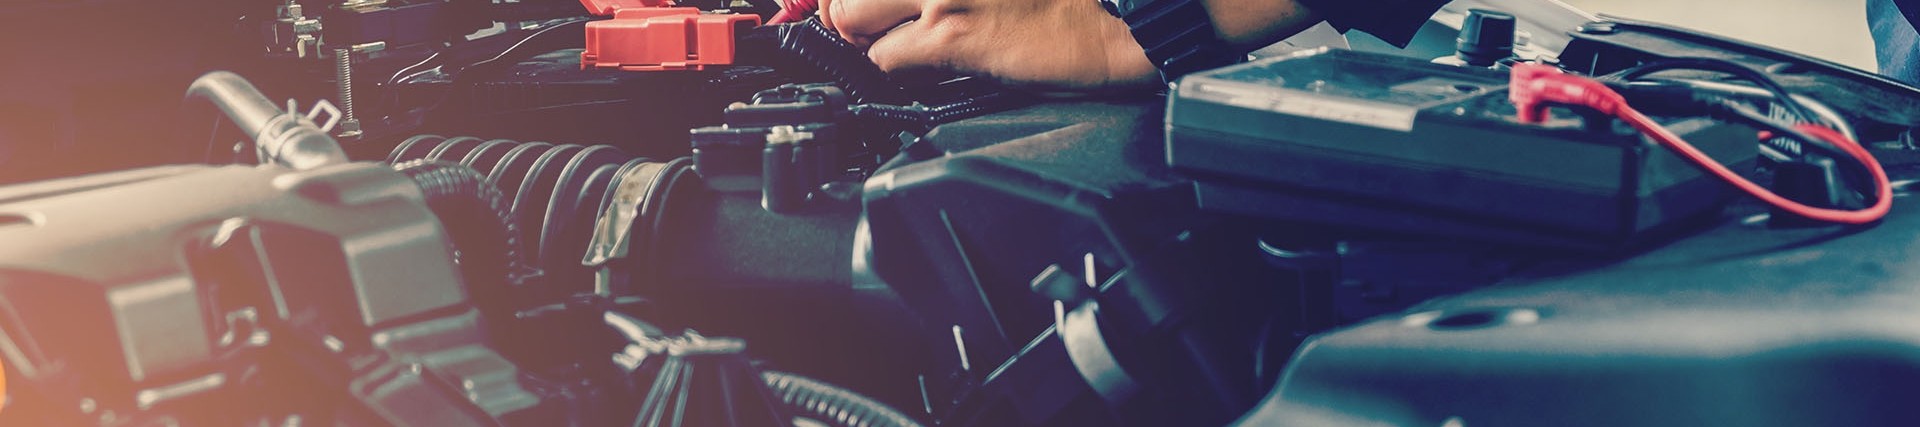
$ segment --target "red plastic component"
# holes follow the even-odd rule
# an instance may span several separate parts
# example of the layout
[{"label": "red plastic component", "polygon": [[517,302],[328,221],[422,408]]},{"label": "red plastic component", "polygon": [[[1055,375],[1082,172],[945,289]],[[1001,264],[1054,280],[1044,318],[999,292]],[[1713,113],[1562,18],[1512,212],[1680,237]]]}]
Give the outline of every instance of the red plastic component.
[{"label": "red plastic component", "polygon": [[581,0],[582,4],[595,15],[612,15],[613,19],[586,23],[585,48],[581,55],[582,67],[607,68],[642,71],[702,69],[710,65],[727,65],[733,63],[735,54],[735,36],[738,31],[759,25],[761,21],[757,15],[739,14],[703,14],[695,7],[673,7],[670,0]]},{"label": "red plastic component", "polygon": [[1872,174],[1877,194],[1874,205],[1858,210],[1841,210],[1809,206],[1782,196],[1745,178],[1691,145],[1653,119],[1631,107],[1624,96],[1597,80],[1564,72],[1553,66],[1531,63],[1514,65],[1510,77],[1509,98],[1518,111],[1518,119],[1524,123],[1539,123],[1546,119],[1547,108],[1552,105],[1566,105],[1584,107],[1621,119],[1675,154],[1744,192],[1770,205],[1799,216],[1820,221],[1843,224],[1867,224],[1880,220],[1889,210],[1892,196],[1890,183],[1883,168],[1867,149],[1839,132],[1819,125],[1801,124],[1794,128],[1812,137],[1823,140],[1850,156]]}]

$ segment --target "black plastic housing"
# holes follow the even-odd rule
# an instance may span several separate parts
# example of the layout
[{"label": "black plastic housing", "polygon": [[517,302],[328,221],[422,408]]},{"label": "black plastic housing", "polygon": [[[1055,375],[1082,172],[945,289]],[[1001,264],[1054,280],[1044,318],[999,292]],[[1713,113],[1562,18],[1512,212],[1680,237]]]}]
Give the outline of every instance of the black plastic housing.
[{"label": "black plastic housing", "polygon": [[[1611,120],[1586,118],[1558,109],[1554,119],[1540,125],[1518,123],[1505,90],[1506,76],[1499,71],[1448,66],[1377,54],[1334,50],[1315,54],[1277,58],[1193,75],[1183,80],[1169,102],[1167,153],[1171,165],[1194,176],[1203,209],[1269,218],[1422,235],[1582,250],[1607,250],[1627,245],[1669,226],[1716,213],[1732,194],[1728,187],[1700,173],[1696,167],[1630,132],[1617,132]],[[1758,154],[1752,131],[1703,119],[1666,120],[1667,126],[1725,165],[1749,165]]]},{"label": "black plastic housing", "polygon": [[[1146,99],[1135,102],[1050,104],[943,125],[905,151],[929,145],[949,154],[880,171],[865,186],[866,222],[855,253],[856,285],[877,282],[894,290],[918,318],[928,356],[922,364],[928,407],[943,424],[969,426],[1210,425],[1228,422],[1266,391],[1250,372],[1254,362],[1245,347],[1267,319],[1295,300],[1260,261],[1245,223],[1232,226],[1194,209],[1191,187],[1166,166],[1157,124],[1162,111]],[[1083,299],[1098,303],[1100,332],[1118,365],[1145,390],[1119,402],[1106,400],[1077,370],[1070,330],[1063,333],[1056,310],[1074,308]],[[1058,294],[1032,284],[1056,269],[1097,292],[1057,303]]]}]

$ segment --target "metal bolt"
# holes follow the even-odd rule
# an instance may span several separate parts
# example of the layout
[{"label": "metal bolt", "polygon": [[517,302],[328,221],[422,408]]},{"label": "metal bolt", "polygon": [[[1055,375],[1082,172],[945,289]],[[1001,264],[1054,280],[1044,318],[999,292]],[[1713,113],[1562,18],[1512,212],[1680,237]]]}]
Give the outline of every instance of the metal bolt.
[{"label": "metal bolt", "polygon": [[1584,34],[1592,34],[1597,35],[1612,34],[1618,31],[1616,24],[1611,22],[1591,22],[1578,27],[1577,31]]},{"label": "metal bolt", "polygon": [[352,50],[345,48],[337,48],[333,50],[337,85],[337,97],[336,102],[343,116],[335,129],[338,136],[345,138],[357,137],[361,135],[361,127],[356,115],[353,98],[354,92],[352,77]]}]

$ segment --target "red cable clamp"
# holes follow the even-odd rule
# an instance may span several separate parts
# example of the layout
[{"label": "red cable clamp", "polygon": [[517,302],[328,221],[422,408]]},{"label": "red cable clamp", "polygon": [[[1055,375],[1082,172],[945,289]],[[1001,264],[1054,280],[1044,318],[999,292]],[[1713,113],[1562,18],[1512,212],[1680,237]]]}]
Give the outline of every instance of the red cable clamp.
[{"label": "red cable clamp", "polygon": [[637,71],[686,70],[699,70],[711,65],[728,65],[734,63],[736,33],[761,24],[758,15],[738,14],[704,14],[694,7],[674,7],[671,0],[580,0],[593,15],[610,16],[614,19],[589,22],[585,28],[585,48],[580,55],[582,68],[612,68]]},{"label": "red cable clamp", "polygon": [[1510,76],[1509,98],[1518,111],[1518,120],[1524,123],[1540,123],[1546,119],[1547,108],[1553,105],[1586,107],[1620,119],[1664,147],[1708,173],[1763,202],[1799,216],[1820,221],[1842,224],[1868,224],[1879,220],[1889,212],[1892,197],[1890,181],[1881,165],[1863,146],[1838,132],[1826,127],[1806,124],[1794,126],[1797,130],[1833,145],[1864,167],[1872,175],[1874,204],[1861,210],[1841,210],[1810,206],[1783,197],[1741,176],[1699,150],[1651,118],[1631,107],[1623,96],[1597,80],[1564,72],[1553,66],[1531,63],[1515,65]]},{"label": "red cable clamp", "polygon": [[1626,104],[1623,97],[1599,81],[1566,73],[1556,67],[1532,63],[1521,63],[1512,68],[1510,80],[1509,98],[1518,111],[1518,120],[1523,123],[1538,124],[1548,119],[1547,109],[1553,105],[1582,106],[1589,107],[1607,115],[1618,115],[1620,108]]}]

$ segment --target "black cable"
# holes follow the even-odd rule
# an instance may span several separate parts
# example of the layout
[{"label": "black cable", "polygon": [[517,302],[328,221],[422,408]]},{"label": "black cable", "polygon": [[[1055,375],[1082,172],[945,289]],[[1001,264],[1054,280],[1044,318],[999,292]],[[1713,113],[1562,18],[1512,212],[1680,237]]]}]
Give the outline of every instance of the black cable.
[{"label": "black cable", "polygon": [[[1765,115],[1737,102],[1724,100],[1708,104],[1709,116],[1719,120],[1739,122],[1753,126],[1797,142],[1798,147],[1779,147],[1785,150],[1790,150],[1804,159],[1810,154],[1805,148],[1815,149],[1817,155],[1834,160],[1854,159],[1846,152],[1823,139],[1811,135],[1798,129],[1793,125]],[[1856,190],[1868,206],[1876,202],[1871,196],[1877,193],[1868,164],[1856,161],[1838,161],[1834,163],[1845,186],[1857,189],[1864,187],[1864,191]],[[1779,137],[1768,142],[1778,145]]]},{"label": "black cable", "polygon": [[[1793,124],[1782,122],[1735,101],[1720,100],[1704,102],[1709,117],[1724,121],[1736,122],[1751,125],[1795,141],[1799,147],[1809,147],[1817,149],[1824,155],[1834,159],[1848,158],[1844,151],[1828,142],[1796,129]],[[1790,147],[1778,147],[1788,151],[1792,154],[1804,154],[1804,150]]]},{"label": "black cable", "polygon": [[1813,137],[1794,128],[1791,123],[1785,123],[1716,94],[1701,93],[1698,89],[1682,83],[1661,84],[1656,81],[1641,80],[1647,76],[1664,71],[1687,70],[1717,72],[1731,75],[1750,82],[1772,95],[1772,102],[1776,102],[1801,121],[1835,127],[1839,124],[1830,123],[1799,100],[1775,80],[1761,72],[1731,61],[1707,58],[1686,58],[1647,63],[1613,73],[1605,79],[1612,82],[1653,83],[1653,86],[1627,85],[1613,85],[1624,94],[1663,97],[1655,102],[1640,102],[1636,104],[1649,106],[1680,103],[1705,107],[1709,116],[1720,120],[1747,123],[1787,137],[1792,141],[1776,139],[1765,142],[1770,146],[1787,154],[1801,156],[1805,147],[1815,148],[1829,158],[1848,158],[1845,152],[1819,138]]},{"label": "black cable", "polygon": [[1772,80],[1749,68],[1725,61],[1698,59],[1659,62],[1631,68],[1610,75],[1606,83],[1635,105],[1649,106],[1652,114],[1675,116],[1702,115],[1720,121],[1747,125],[1774,134],[1761,143],[1787,155],[1787,159],[1775,159],[1783,163],[1802,163],[1819,167],[1823,160],[1831,162],[1839,186],[1852,194],[1852,198],[1869,206],[1877,206],[1882,202],[1874,195],[1883,194],[1875,166],[1834,143],[1801,130],[1801,124],[1763,114],[1743,101],[1731,99],[1722,92],[1700,90],[1685,83],[1635,80],[1660,71],[1685,69],[1724,72],[1749,80],[1772,94],[1774,99],[1805,122],[1836,129],[1838,124],[1827,123]]},{"label": "black cable", "polygon": [[1771,77],[1749,67],[1730,61],[1706,58],[1685,58],[1660,61],[1639,65],[1612,74],[1607,78],[1622,81],[1634,81],[1655,73],[1678,70],[1708,71],[1728,74],[1750,82],[1773,94],[1778,102],[1792,114],[1809,123],[1822,123],[1820,117],[1793,96],[1793,94]]},{"label": "black cable", "polygon": [[852,105],[848,107],[849,114],[856,118],[894,122],[918,128],[913,130],[923,132],[939,125],[990,113],[1012,109],[1029,104],[1032,98],[1005,92],[994,92],[941,105],[931,106],[916,104],[907,106],[873,103]]},{"label": "black cable", "polygon": [[425,69],[416,69],[432,63],[439,59],[445,50],[443,49],[433,53],[420,61],[402,68],[395,72],[387,81],[388,86],[398,84],[400,80],[415,73],[425,71]]},{"label": "black cable", "polygon": [[757,28],[746,37],[751,39],[772,38],[773,55],[795,61],[824,74],[858,102],[895,102],[906,98],[902,88],[865,56],[864,50],[839,37],[838,33],[822,24],[816,16],[800,23],[768,25]]}]

